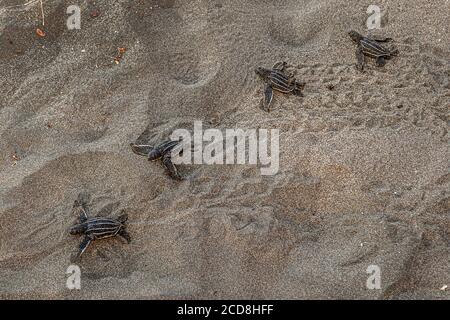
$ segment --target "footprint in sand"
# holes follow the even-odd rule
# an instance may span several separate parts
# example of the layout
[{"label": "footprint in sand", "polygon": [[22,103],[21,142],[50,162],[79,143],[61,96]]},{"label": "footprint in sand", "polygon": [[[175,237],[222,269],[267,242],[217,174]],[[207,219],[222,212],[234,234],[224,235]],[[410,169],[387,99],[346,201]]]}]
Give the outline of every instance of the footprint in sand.
[{"label": "footprint in sand", "polygon": [[169,72],[172,78],[184,86],[190,86],[195,87],[205,85],[214,79],[218,72],[221,65],[211,57],[208,53],[200,52],[200,50],[195,49],[190,51],[175,54],[169,58],[171,62],[169,68]]},{"label": "footprint in sand", "polygon": [[303,6],[295,3],[290,6],[294,8],[289,13],[282,11],[271,16],[269,26],[269,35],[273,43],[278,44],[276,45],[290,47],[293,49],[305,52],[312,52],[325,49],[328,45],[332,32],[331,28],[318,28],[314,21],[317,21],[322,13],[322,4],[319,3],[311,8],[306,13]]}]

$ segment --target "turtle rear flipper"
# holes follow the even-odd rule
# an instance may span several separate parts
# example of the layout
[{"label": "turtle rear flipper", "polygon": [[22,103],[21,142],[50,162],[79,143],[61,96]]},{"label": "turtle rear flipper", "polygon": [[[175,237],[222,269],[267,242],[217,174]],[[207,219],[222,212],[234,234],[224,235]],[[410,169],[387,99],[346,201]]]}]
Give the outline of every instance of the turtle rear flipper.
[{"label": "turtle rear flipper", "polygon": [[302,91],[304,88],[306,84],[305,82],[297,82],[296,80],[295,85],[295,87],[293,91],[294,94],[298,96],[302,97],[304,96],[302,92]]},{"label": "turtle rear flipper", "polygon": [[130,143],[130,146],[133,152],[136,154],[143,156],[148,156],[153,149],[153,146],[149,145],[137,145],[139,144]]},{"label": "turtle rear flipper", "polygon": [[269,85],[267,85],[265,89],[264,95],[265,94],[263,105],[264,106],[264,110],[269,112],[270,110],[270,106],[272,102],[273,98],[273,90],[271,86]]},{"label": "turtle rear flipper", "polygon": [[385,61],[386,62],[384,57],[382,56],[381,56],[377,58],[376,61],[376,65],[379,67],[381,67],[385,65]]},{"label": "turtle rear flipper", "polygon": [[118,234],[123,238],[129,243],[131,243],[131,237],[128,232],[124,229],[122,228],[119,232]]}]

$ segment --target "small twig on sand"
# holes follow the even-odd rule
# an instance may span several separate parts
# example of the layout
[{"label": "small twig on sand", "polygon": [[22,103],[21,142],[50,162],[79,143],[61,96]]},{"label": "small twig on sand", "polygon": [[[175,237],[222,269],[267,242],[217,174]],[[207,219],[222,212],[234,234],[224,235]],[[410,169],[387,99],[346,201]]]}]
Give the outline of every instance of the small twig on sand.
[{"label": "small twig on sand", "polygon": [[40,0],[41,13],[42,19],[42,25],[45,26],[45,22],[44,13],[42,0]]}]

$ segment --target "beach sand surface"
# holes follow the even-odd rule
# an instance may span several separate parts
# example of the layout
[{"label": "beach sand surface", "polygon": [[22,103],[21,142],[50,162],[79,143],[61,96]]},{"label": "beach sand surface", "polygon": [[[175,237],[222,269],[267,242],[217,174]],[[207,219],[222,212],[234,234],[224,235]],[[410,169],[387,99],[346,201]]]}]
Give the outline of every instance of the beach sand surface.
[{"label": "beach sand surface", "polygon": [[[390,36],[400,53],[379,69],[370,58],[363,74],[356,69],[356,46],[346,34],[351,28],[366,35],[367,8],[373,1],[339,0],[228,1],[204,0],[118,0],[76,1],[81,8],[81,30],[68,30],[66,9],[73,1],[43,0],[45,23],[43,28],[39,2],[2,0],[0,10],[0,299],[419,299],[449,299],[450,275],[450,154],[449,146],[450,96],[450,1],[411,0],[381,1],[382,28],[370,34]],[[202,121],[204,128],[280,129],[280,166],[278,174],[264,177],[256,165],[179,165],[186,181],[171,181],[160,162],[149,162],[131,152],[129,143],[158,143],[180,127],[192,130],[194,121]],[[130,245],[117,237],[92,243],[78,264],[81,270],[81,290],[68,290],[66,272],[82,238],[68,234],[68,229],[78,221],[72,205],[80,197],[86,200],[92,216],[117,217],[123,209],[129,216],[127,228],[133,239]],[[265,83],[253,72],[256,66],[270,67],[277,61],[287,61],[288,71],[306,83],[303,98],[275,93],[272,109],[268,114],[260,108]],[[375,265],[381,269],[381,289],[367,289],[368,267]],[[36,34],[36,27],[46,32],[44,38]]]}]

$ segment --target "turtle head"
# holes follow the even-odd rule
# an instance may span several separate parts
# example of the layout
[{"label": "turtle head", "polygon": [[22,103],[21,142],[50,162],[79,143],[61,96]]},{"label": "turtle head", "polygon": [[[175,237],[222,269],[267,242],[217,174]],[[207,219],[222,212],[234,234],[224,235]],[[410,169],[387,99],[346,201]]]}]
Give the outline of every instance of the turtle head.
[{"label": "turtle head", "polygon": [[353,41],[358,42],[361,40],[362,36],[357,32],[353,30],[350,30],[348,33],[348,34],[352,39]]},{"label": "turtle head", "polygon": [[78,224],[70,228],[69,233],[72,235],[76,235],[83,234],[86,230],[86,224],[82,223],[83,224]]},{"label": "turtle head", "polygon": [[255,69],[255,73],[264,78],[267,78],[270,72],[271,71],[262,67],[258,67],[256,68]]}]

